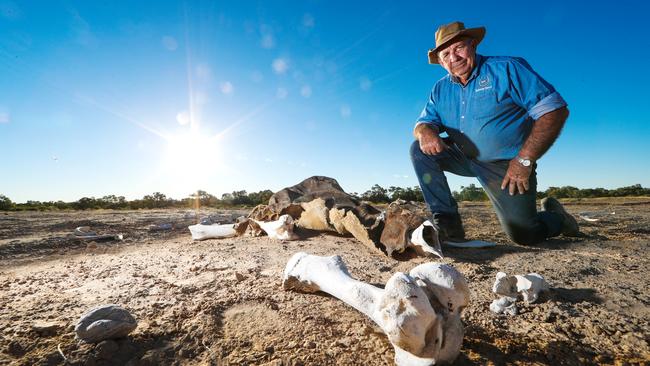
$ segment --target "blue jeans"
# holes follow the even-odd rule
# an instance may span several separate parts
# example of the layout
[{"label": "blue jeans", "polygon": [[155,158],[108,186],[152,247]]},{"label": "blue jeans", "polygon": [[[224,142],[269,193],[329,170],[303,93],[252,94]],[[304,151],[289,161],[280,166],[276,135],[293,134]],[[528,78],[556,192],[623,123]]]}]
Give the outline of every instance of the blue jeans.
[{"label": "blue jeans", "polygon": [[426,155],[421,151],[418,140],[413,143],[410,150],[411,159],[426,202],[432,213],[458,214],[457,203],[451,193],[444,172],[448,172],[462,176],[471,177],[476,177],[488,196],[495,210],[501,225],[508,237],[517,244],[528,245],[539,243],[547,238],[559,235],[562,229],[563,219],[561,215],[551,212],[537,212],[536,203],[536,174],[534,168],[529,181],[529,189],[523,194],[510,195],[507,188],[502,191],[501,184],[509,165],[509,160],[489,162],[482,162],[466,157],[456,145],[446,139],[447,144],[450,148],[437,155]]}]

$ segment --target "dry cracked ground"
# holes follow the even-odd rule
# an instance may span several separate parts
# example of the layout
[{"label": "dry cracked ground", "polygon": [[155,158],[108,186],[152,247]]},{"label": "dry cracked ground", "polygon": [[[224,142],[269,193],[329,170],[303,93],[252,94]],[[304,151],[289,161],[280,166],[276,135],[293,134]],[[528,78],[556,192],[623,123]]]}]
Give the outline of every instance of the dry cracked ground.
[{"label": "dry cracked ground", "polygon": [[[281,276],[285,263],[297,250],[319,255],[341,254],[354,277],[380,286],[396,271],[406,271],[430,259],[405,255],[397,261],[350,238],[311,232],[302,241],[282,242],[248,237],[192,242],[187,226],[195,222],[195,212],[180,210],[159,210],[155,211],[23,212],[0,213],[0,365],[392,365],[393,349],[377,326],[347,305],[330,296],[284,292],[281,286]],[[484,204],[463,204],[461,210],[469,237],[496,242],[495,249],[445,249],[445,261],[463,272],[471,287],[471,305],[464,311],[465,339],[457,365],[512,364],[523,365],[650,364],[650,303],[649,286],[650,198],[574,201],[566,206],[570,212],[600,220],[592,222],[579,219],[584,237],[555,239],[536,247],[523,247],[510,243],[501,231],[490,207]],[[74,324],[86,310],[109,302],[129,309],[138,321],[138,328],[127,338],[93,345],[80,343],[74,338]],[[495,315],[487,309],[494,296],[490,289],[498,271],[514,274],[541,273],[552,286],[539,303],[522,306],[517,316]],[[123,242],[86,243],[66,237],[75,227],[85,225],[100,233],[124,233]],[[150,230],[150,225],[172,223],[172,230]],[[218,211],[235,217],[247,212]],[[217,211],[200,211],[199,216]]]}]

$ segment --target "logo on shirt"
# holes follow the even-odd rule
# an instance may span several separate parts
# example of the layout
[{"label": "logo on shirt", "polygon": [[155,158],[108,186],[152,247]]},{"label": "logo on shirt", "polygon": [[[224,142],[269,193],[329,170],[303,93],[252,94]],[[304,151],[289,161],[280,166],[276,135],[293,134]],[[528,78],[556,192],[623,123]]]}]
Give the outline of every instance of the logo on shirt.
[{"label": "logo on shirt", "polygon": [[475,89],[475,92],[477,92],[490,89],[492,88],[489,77],[486,75],[487,76],[482,76],[478,81],[478,88]]}]

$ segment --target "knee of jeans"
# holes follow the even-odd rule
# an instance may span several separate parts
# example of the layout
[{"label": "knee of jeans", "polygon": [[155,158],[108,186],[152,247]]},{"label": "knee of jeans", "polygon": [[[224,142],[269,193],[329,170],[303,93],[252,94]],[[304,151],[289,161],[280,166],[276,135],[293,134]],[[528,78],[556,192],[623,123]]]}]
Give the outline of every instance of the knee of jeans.
[{"label": "knee of jeans", "polygon": [[423,155],[423,153],[420,148],[420,145],[418,140],[416,140],[411,144],[410,149],[410,155],[411,159],[413,159],[419,156]]},{"label": "knee of jeans", "polygon": [[537,244],[544,240],[539,238],[535,237],[533,231],[529,229],[513,223],[505,224],[505,231],[510,240],[517,244],[527,246]]}]

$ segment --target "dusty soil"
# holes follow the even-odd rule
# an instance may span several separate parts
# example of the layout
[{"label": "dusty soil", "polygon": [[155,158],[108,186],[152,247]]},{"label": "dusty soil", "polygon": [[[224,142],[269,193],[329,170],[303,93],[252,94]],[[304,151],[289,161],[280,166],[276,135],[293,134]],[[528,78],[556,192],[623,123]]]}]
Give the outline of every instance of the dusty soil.
[{"label": "dusty soil", "polygon": [[[362,315],[333,297],[282,291],[281,276],[285,263],[297,250],[319,255],[341,254],[354,277],[375,284],[384,283],[395,271],[405,271],[432,258],[416,258],[407,254],[397,261],[348,237],[308,232],[304,240],[285,242],[249,237],[193,242],[186,227],[197,219],[192,211],[168,210],[164,211],[110,211],[39,213],[0,213],[0,365],[247,365],[349,365],[391,365],[394,351],[378,327]],[[495,249],[444,249],[447,257],[441,261],[452,264],[467,277],[471,291],[471,305],[464,311],[465,339],[457,365],[522,364],[650,364],[650,303],[649,286],[650,198],[643,199],[578,201],[567,205],[569,211],[576,214],[584,212],[601,220],[594,223],[579,219],[584,238],[558,238],[532,248],[509,243],[488,204],[464,204],[461,209],[469,237],[499,243]],[[124,306],[138,319],[138,327],[128,338],[94,345],[79,343],[74,337],[74,326],[80,315],[89,309],[108,302]],[[539,303],[525,305],[518,316],[493,315],[487,308],[495,296],[490,289],[498,270],[514,274],[541,273],[552,287]],[[123,233],[126,240],[89,243],[65,237],[77,226],[88,225],[99,233]],[[150,224],[173,223],[173,230],[150,231]],[[236,217],[244,212],[222,212]]]}]

